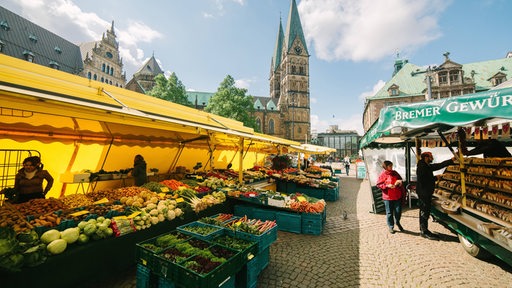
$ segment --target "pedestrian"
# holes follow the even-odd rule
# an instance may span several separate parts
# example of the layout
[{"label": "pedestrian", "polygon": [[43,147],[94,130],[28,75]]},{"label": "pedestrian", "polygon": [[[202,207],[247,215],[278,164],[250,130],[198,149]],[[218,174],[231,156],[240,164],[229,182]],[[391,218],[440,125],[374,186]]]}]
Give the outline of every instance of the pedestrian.
[{"label": "pedestrian", "polygon": [[344,159],[344,163],[346,171],[346,175],[349,176],[350,164],[350,157],[347,155]]},{"label": "pedestrian", "polygon": [[132,175],[134,178],[134,182],[135,186],[141,186],[147,182],[147,165],[142,155],[139,154],[135,156],[134,161],[134,166],[132,170]]},{"label": "pedestrian", "polygon": [[390,234],[395,234],[394,227],[395,224],[401,232],[405,231],[400,222],[402,210],[402,199],[405,195],[402,178],[397,171],[393,170],[393,163],[387,160],[383,162],[382,168],[385,170],[379,175],[376,186],[381,189],[386,212],[386,220]]},{"label": "pedestrian", "polygon": [[[48,171],[43,169],[44,165],[42,164],[39,156],[31,156],[24,159],[23,163],[23,168],[21,168],[15,176],[15,183],[14,188],[17,194],[17,198],[14,202],[21,203],[26,202],[32,199],[45,198],[45,196],[50,190],[54,182],[53,178]],[[46,180],[47,183],[43,190],[43,181]]]},{"label": "pedestrian", "polygon": [[434,158],[431,152],[423,152],[420,156],[420,160],[418,161],[416,170],[417,176],[417,182],[416,191],[418,195],[419,216],[420,232],[421,237],[433,240],[437,240],[440,238],[435,234],[428,230],[428,220],[430,216],[432,196],[435,188],[435,183],[440,177],[440,175],[434,176],[433,172],[448,166],[454,163],[454,158],[446,160],[440,163],[432,164]]}]

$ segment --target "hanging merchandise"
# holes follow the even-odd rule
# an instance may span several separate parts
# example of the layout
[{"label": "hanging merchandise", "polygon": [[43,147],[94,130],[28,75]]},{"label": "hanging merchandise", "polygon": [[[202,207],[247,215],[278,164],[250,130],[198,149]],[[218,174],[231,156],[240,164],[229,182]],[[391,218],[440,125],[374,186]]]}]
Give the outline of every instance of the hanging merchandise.
[{"label": "hanging merchandise", "polygon": [[481,136],[481,131],[480,127],[475,127],[474,132],[474,139],[477,140],[482,139]]},{"label": "hanging merchandise", "polygon": [[488,126],[484,126],[483,128],[482,126],[481,133],[482,139],[488,139],[489,134],[488,131]]},{"label": "hanging merchandise", "polygon": [[498,137],[498,132],[499,130],[498,125],[493,125],[492,127],[491,138],[493,139],[497,139]]},{"label": "hanging merchandise", "polygon": [[510,123],[505,123],[503,124],[502,125],[502,138],[510,138]]}]

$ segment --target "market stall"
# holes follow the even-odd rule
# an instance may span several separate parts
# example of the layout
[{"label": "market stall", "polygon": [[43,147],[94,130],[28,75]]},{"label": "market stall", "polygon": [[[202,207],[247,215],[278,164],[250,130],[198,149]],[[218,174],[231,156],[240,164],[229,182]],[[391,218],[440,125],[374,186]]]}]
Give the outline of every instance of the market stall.
[{"label": "market stall", "polygon": [[[14,287],[32,287],[41,282],[53,287],[66,287],[133,266],[134,243],[200,217],[201,213],[232,212],[232,207],[219,203],[226,194],[216,191],[200,198],[195,195],[181,196],[182,190],[170,196],[166,188],[151,197],[153,204],[120,196],[133,190],[131,177],[105,177],[91,181],[87,174],[116,172],[116,175],[126,175],[120,171],[132,167],[134,154],[143,154],[150,171],[156,171],[155,180],[168,179],[172,173],[188,172],[192,174],[211,171],[231,165],[238,174],[238,183],[242,184],[245,179],[244,167],[251,167],[263,161],[267,154],[286,153],[289,146],[300,143],[256,133],[242,123],[155,98],[30,63],[0,54],[0,143],[3,155],[17,155],[1,166],[3,176],[0,189],[11,188],[20,163],[26,155],[40,155],[45,168],[53,175],[56,181],[46,200],[38,206],[35,200],[31,206],[37,209],[22,214],[17,207],[7,209],[8,204],[1,206],[1,219],[19,231],[39,227],[38,237],[48,229],[67,234],[66,230],[79,228],[81,234],[97,239],[81,247],[66,238],[65,242],[72,245],[67,249],[61,238],[44,243],[52,246],[52,257],[34,267],[23,267],[21,272],[2,274],[2,282]],[[180,218],[177,212],[169,212],[170,208],[153,209],[150,216],[139,216],[143,208],[173,200],[174,206],[185,201],[194,209]],[[21,245],[17,236],[13,238],[0,233],[0,240],[10,241],[14,250],[3,251],[0,258],[23,266]],[[112,223],[115,216],[129,228],[134,227],[131,233],[114,238]],[[108,219],[109,225],[98,221],[94,230],[77,227],[86,220],[68,217],[90,217],[89,221],[103,217]],[[114,210],[105,211],[99,208],[111,205],[125,209],[122,215],[113,214]],[[78,206],[51,206],[59,201],[80,202]],[[30,239],[30,244],[38,254],[42,249],[37,239]],[[69,268],[70,259],[80,262],[73,269]],[[64,277],[54,275],[61,268]],[[93,200],[86,199],[93,195],[99,196]],[[204,208],[216,204],[218,208]],[[92,213],[101,210],[101,214]]]},{"label": "market stall", "polygon": [[[143,154],[151,168],[155,168],[167,175],[180,166],[190,169],[200,161],[204,170],[225,167],[232,163],[232,168],[241,171],[244,167],[249,167],[262,160],[267,153],[281,153],[283,147],[299,143],[257,133],[240,122],[179,105],[159,99],[30,63],[0,54],[0,91],[1,111],[0,146],[11,149],[39,151],[46,169],[58,180],[63,173],[64,178],[56,183],[48,196],[58,197],[67,193],[67,186],[74,186],[69,190],[74,192],[79,184],[68,180],[67,175],[85,171],[114,171],[131,167],[136,154]],[[102,182],[98,188],[118,185],[118,182]],[[8,174],[17,172],[13,169]]]},{"label": "market stall", "polygon": [[[506,88],[479,93],[405,105],[388,106],[381,111],[379,120],[362,139],[361,146],[370,175],[370,181],[374,187],[378,162],[389,159],[397,161],[399,155],[401,160],[393,163],[403,167],[407,181],[414,181],[415,173],[411,173],[415,165],[411,155],[419,156],[419,151],[432,151],[438,162],[455,156],[458,160],[456,165],[449,168],[443,175],[443,181],[439,181],[432,213],[440,222],[458,234],[465,249],[473,256],[481,256],[486,251],[511,264],[512,254],[510,231],[512,227],[512,207],[508,200],[512,195],[509,177],[500,175],[508,175],[510,158],[494,158],[464,157],[457,131],[464,131],[469,146],[477,146],[481,141],[498,140],[511,149],[510,128],[512,100],[512,89]],[[385,154],[386,159],[378,158]],[[391,159],[393,155],[397,158]]]}]

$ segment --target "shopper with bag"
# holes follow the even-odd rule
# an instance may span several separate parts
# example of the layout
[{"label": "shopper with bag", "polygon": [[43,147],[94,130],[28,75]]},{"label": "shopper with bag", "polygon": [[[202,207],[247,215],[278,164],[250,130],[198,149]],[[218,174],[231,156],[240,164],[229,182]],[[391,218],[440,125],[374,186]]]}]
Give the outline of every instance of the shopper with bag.
[{"label": "shopper with bag", "polygon": [[402,233],[404,230],[400,223],[402,208],[403,197],[405,196],[405,190],[403,186],[402,178],[397,171],[393,170],[393,163],[387,160],[383,162],[382,168],[385,170],[379,176],[376,186],[382,190],[382,198],[384,202],[386,211],[386,220],[390,234],[395,234],[394,227],[395,224]]}]

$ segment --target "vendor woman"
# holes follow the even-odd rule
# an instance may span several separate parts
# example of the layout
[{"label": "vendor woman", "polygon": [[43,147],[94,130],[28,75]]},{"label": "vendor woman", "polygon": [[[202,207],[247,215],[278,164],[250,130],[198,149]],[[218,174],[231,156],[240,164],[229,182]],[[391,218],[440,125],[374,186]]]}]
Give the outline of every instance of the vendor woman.
[{"label": "vendor woman", "polygon": [[[32,156],[24,159],[23,164],[23,168],[19,170],[15,177],[15,186],[18,196],[17,202],[20,203],[26,202],[32,199],[40,198],[44,198],[47,193],[52,187],[54,180],[53,178],[47,170],[43,170],[43,166],[41,163],[40,157],[36,156]],[[47,184],[43,190],[43,180],[46,180]]]}]

